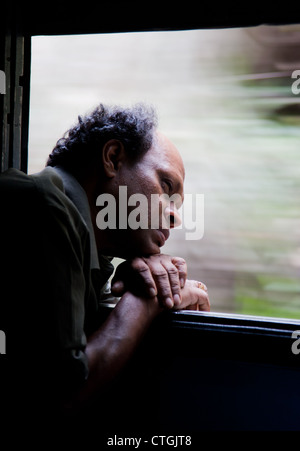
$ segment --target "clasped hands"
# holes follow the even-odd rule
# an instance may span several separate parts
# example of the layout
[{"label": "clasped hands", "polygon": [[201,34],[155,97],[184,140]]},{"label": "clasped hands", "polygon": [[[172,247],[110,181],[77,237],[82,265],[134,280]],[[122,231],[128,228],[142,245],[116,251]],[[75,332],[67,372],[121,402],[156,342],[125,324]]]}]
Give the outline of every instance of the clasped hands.
[{"label": "clasped hands", "polygon": [[173,257],[163,254],[157,254],[149,257],[137,257],[131,260],[126,260],[117,267],[111,286],[112,294],[116,296],[121,296],[127,291],[146,298],[152,298],[156,297],[163,308],[168,309],[180,310],[185,309],[200,311],[210,311],[210,303],[206,286],[202,282],[187,279],[187,266],[185,260],[179,257]]}]

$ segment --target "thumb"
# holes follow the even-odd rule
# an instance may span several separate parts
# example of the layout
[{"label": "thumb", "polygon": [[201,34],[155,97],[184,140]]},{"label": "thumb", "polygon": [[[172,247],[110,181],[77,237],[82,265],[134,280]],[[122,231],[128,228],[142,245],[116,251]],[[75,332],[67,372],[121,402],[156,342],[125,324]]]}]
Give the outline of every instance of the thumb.
[{"label": "thumb", "polygon": [[117,296],[121,296],[125,291],[125,287],[124,283],[120,280],[113,280],[111,284],[111,291],[113,295]]}]

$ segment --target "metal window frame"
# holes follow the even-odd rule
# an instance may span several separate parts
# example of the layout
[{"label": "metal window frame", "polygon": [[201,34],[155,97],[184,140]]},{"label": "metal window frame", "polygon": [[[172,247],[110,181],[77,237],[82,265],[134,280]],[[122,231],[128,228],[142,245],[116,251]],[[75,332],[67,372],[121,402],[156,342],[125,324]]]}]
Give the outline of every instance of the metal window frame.
[{"label": "metal window frame", "polygon": [[[0,96],[0,123],[1,147],[0,172],[12,166],[27,173],[30,82],[31,37],[37,35],[80,34],[133,31],[180,30],[206,28],[249,26],[264,24],[291,24],[295,22],[295,17],[300,17],[297,13],[300,9],[300,3],[296,2],[288,8],[270,8],[268,1],[255,1],[250,4],[237,5],[233,0],[219,4],[217,9],[211,2],[202,2],[200,15],[192,13],[196,6],[194,2],[187,3],[171,15],[167,7],[162,12],[158,2],[154,0],[146,14],[136,16],[136,8],[140,11],[139,2],[100,2],[95,6],[81,10],[76,8],[72,2],[59,2],[53,1],[47,10],[36,10],[36,3],[4,0],[2,23],[0,34],[0,69],[5,71],[7,84],[6,94]],[[268,336],[276,339],[291,340],[292,331],[300,328],[299,321],[226,314],[200,314],[188,312],[179,312],[168,316],[174,329],[182,331],[188,329],[196,333],[224,334],[230,337],[234,334],[254,336]]]}]

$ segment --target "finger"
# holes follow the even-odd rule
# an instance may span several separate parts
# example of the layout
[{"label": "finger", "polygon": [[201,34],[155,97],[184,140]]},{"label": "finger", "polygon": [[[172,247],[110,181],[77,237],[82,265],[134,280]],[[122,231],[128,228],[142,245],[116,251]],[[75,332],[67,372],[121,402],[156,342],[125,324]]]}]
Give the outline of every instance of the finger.
[{"label": "finger", "polygon": [[192,305],[188,305],[187,307],[184,308],[187,310],[199,311],[199,307],[198,303],[196,303]]},{"label": "finger", "polygon": [[125,286],[124,282],[120,280],[117,280],[113,281],[112,279],[111,290],[112,294],[116,296],[120,296],[124,294],[125,292]]},{"label": "finger", "polygon": [[120,264],[117,268],[111,284],[112,293],[117,296],[123,295],[126,290],[137,293],[146,297],[154,297],[157,293],[155,283],[151,275],[148,265],[144,262],[142,258],[134,258],[136,259],[126,261]]},{"label": "finger", "polygon": [[198,301],[199,311],[210,311],[210,303],[208,294],[206,286],[202,283],[200,287],[198,287],[199,289],[199,296]]},{"label": "finger", "polygon": [[187,277],[187,265],[184,259],[180,257],[172,257],[172,262],[176,267],[178,271],[180,283],[180,287],[183,288],[185,284]]},{"label": "finger", "polygon": [[157,295],[157,289],[155,280],[147,263],[141,258],[135,258],[131,263],[131,267],[135,272],[138,276],[139,279],[140,277],[140,284],[142,281],[143,291],[145,291],[145,296],[148,297],[153,297]]},{"label": "finger", "polygon": [[210,311],[210,301],[209,299],[207,286],[202,282],[198,281],[193,281],[194,286],[198,288],[199,289],[198,300],[198,307],[199,311]]},{"label": "finger", "polygon": [[167,272],[169,280],[170,291],[171,291],[174,304],[175,307],[178,307],[181,303],[181,291],[179,274],[178,270],[176,266],[170,262],[166,260],[164,260],[163,262],[162,260],[162,265],[165,269]]},{"label": "finger", "polygon": [[124,261],[117,266],[116,270],[111,282],[111,291],[116,295],[123,295],[126,290],[126,281],[129,280],[130,267],[129,267],[127,262],[125,261]]},{"label": "finger", "polygon": [[[167,270],[158,259],[152,261],[148,261],[154,281],[156,286],[157,292],[157,296],[162,305],[167,308],[171,308],[174,306],[174,302],[173,295],[170,283],[169,275]],[[176,271],[178,278],[178,272],[175,266],[173,265],[174,269],[173,270],[174,273]],[[179,287],[179,281],[178,284]],[[177,297],[176,300],[177,302]]]},{"label": "finger", "polygon": [[210,303],[209,298],[206,292],[204,295],[199,298],[198,305],[199,307],[199,311],[205,311],[209,312],[210,310]]}]

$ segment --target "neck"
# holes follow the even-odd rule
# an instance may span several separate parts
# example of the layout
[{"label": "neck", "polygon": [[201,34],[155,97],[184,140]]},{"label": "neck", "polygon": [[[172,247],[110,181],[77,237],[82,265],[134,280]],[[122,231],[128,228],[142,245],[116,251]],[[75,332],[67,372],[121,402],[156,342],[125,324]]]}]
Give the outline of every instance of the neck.
[{"label": "neck", "polygon": [[110,242],[111,241],[109,235],[106,230],[102,230],[97,227],[96,220],[99,209],[96,204],[97,199],[99,195],[106,192],[105,184],[101,183],[102,177],[98,175],[97,177],[91,176],[83,180],[79,181],[86,193],[90,209],[91,219],[94,231],[97,249],[99,254],[106,255],[113,255],[111,252],[113,247]]}]

